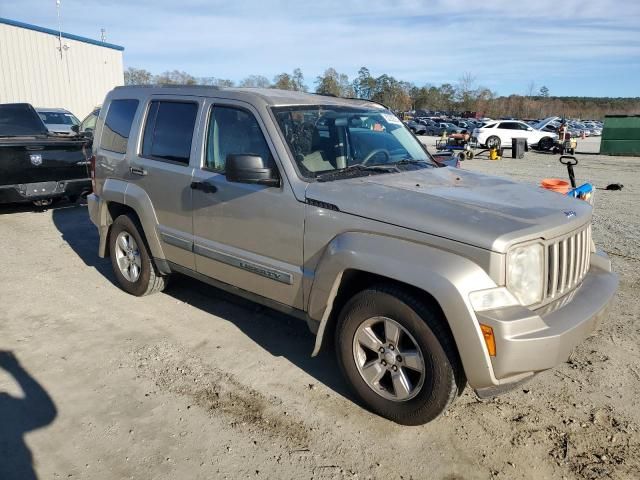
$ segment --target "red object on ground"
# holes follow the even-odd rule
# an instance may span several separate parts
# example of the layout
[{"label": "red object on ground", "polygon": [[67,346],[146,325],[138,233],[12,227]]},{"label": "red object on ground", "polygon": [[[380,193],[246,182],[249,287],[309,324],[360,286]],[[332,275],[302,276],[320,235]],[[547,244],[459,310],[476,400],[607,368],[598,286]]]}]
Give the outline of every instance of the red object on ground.
[{"label": "red object on ground", "polygon": [[542,180],[541,187],[549,190],[564,194],[568,193],[571,188],[569,182],[560,179],[552,178],[547,178]]}]

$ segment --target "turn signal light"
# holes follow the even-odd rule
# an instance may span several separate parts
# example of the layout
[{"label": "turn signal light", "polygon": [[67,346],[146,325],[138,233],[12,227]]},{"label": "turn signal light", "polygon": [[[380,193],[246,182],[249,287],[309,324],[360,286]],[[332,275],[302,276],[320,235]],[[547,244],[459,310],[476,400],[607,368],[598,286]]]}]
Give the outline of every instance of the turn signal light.
[{"label": "turn signal light", "polygon": [[493,357],[496,356],[496,347],[494,333],[492,327],[485,325],[481,324],[480,326],[489,355]]}]

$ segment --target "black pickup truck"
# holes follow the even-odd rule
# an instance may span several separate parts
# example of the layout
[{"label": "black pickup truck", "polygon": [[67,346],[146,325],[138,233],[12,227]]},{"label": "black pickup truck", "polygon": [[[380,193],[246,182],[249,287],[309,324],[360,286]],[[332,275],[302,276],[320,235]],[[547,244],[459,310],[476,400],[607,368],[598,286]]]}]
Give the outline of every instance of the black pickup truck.
[{"label": "black pickup truck", "polygon": [[32,202],[39,206],[45,206],[60,198],[65,197],[72,201],[91,192],[91,184],[89,167],[87,139],[80,135],[73,137],[61,137],[49,132],[33,107],[25,102],[14,104],[0,104],[0,203]]}]

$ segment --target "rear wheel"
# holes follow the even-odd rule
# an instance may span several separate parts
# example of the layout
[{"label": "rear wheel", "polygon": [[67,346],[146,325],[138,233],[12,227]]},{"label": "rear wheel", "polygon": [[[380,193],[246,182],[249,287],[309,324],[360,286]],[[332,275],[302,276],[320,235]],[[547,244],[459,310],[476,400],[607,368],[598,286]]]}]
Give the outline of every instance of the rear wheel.
[{"label": "rear wheel", "polygon": [[487,148],[491,149],[493,148],[500,149],[501,143],[501,141],[499,137],[495,136],[491,136],[486,140],[486,144]]},{"label": "rear wheel", "polygon": [[381,285],[359,292],[345,305],[340,314],[336,339],[336,349],[341,369],[356,394],[371,411],[400,424],[417,425],[429,422],[442,413],[453,401],[465,382],[453,340],[438,310],[425,304],[403,289],[390,285]]},{"label": "rear wheel", "polygon": [[475,154],[471,151],[469,150],[465,152],[466,158],[468,160],[469,160],[473,159],[474,155]]},{"label": "rear wheel", "polygon": [[169,277],[162,276],[156,271],[137,219],[127,215],[117,217],[110,229],[109,244],[112,267],[118,282],[122,289],[135,296],[142,296],[164,290]]}]

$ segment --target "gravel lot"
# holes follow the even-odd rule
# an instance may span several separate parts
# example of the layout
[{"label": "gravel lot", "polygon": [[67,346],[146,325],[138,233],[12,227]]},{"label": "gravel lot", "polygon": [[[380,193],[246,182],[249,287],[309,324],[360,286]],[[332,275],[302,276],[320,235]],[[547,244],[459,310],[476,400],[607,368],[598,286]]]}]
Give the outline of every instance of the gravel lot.
[{"label": "gravel lot", "polygon": [[[517,479],[566,478],[571,479],[640,478],[640,322],[640,215],[640,159],[579,154],[578,180],[591,180],[600,188],[617,181],[626,185],[622,192],[597,191],[593,238],[610,254],[621,281],[619,295],[601,329],[578,348],[574,359],[495,400],[479,402],[469,388],[445,416],[423,427],[400,427],[363,410],[351,399],[330,351],[310,359],[313,339],[303,323],[233,298],[210,287],[179,277],[164,294],[135,299],[115,287],[109,261],[96,257],[97,234],[83,205],[65,205],[44,212],[22,207],[0,209],[0,351],[0,428],[0,479],[25,479],[34,469],[39,478],[155,478],[262,478]],[[532,184],[551,176],[567,178],[556,156],[529,152],[524,160],[489,161],[481,158],[463,163],[463,168],[507,176]],[[581,141],[578,151],[597,151],[597,139]],[[426,144],[435,144],[434,137],[423,137]]]}]

